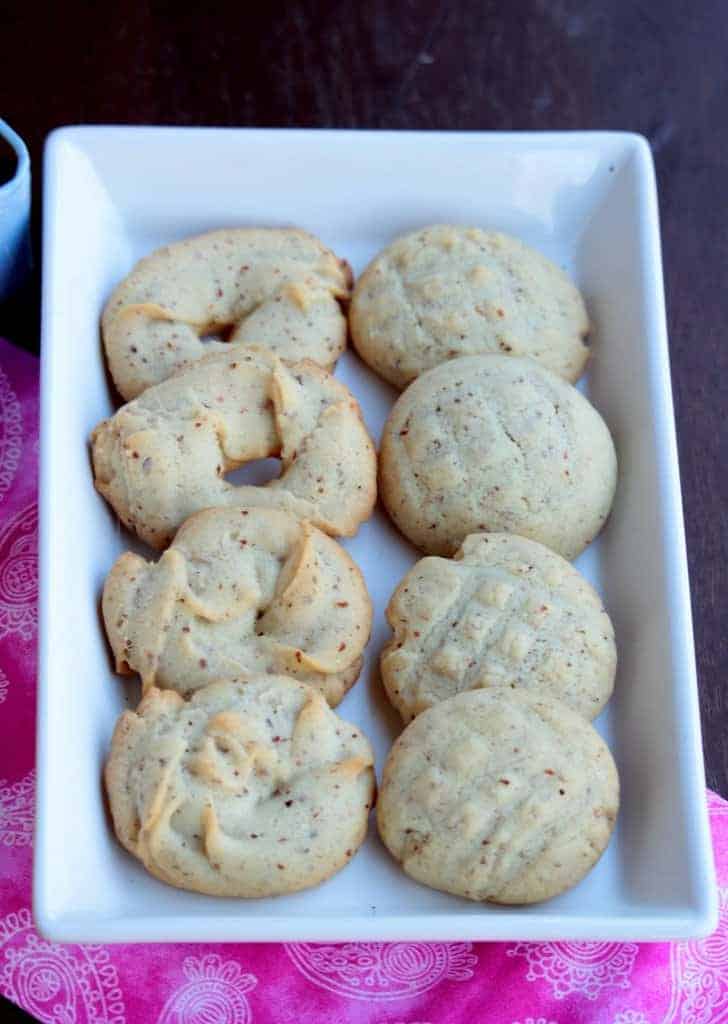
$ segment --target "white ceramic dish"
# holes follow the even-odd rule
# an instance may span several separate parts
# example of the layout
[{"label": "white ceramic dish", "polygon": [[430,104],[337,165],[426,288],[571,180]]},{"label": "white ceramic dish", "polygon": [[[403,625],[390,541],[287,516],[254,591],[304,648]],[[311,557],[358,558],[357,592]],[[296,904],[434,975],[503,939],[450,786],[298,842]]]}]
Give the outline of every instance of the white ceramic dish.
[{"label": "white ceramic dish", "polygon": [[[41,628],[37,823],[34,890],[35,919],[45,936],[66,941],[518,939],[651,940],[704,935],[716,925],[714,878],[706,812],[689,597],[669,371],[655,184],[650,152],[643,138],[622,134],[440,134],[81,127],[54,132],[46,149],[43,320],[41,518]],[[513,231],[570,269],[583,289],[595,324],[595,352],[586,386],[614,433],[622,465],[619,492],[608,528],[577,563],[602,591],[615,623],[621,659],[615,697],[597,724],[615,751],[623,783],[622,808],[614,840],[596,869],[573,891],[544,905],[521,909],[481,906],[426,889],[407,879],[380,845],[374,829],[352,864],[319,889],[273,900],[227,901],[176,891],[148,877],[112,838],[101,794],[100,771],[116,716],[137,691],[112,673],[97,608],[104,575],[119,552],[131,543],[92,486],[86,437],[112,407],[99,343],[98,316],[111,289],[137,258],[162,243],[221,225],[295,223],[314,232],[361,271],[370,257],[396,235],[430,222],[465,222]],[[340,708],[373,739],[380,768],[398,725],[381,695],[375,662],[388,631],[382,614],[391,591],[417,555],[380,513],[347,545],[365,573],[377,612],[364,675]],[[348,352],[337,372],[356,392],[375,438],[395,395]]]}]

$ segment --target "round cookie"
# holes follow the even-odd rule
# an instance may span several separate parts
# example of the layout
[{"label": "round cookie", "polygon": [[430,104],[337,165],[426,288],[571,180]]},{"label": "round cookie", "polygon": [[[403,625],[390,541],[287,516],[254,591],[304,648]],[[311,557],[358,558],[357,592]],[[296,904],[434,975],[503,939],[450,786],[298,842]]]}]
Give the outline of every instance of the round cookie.
[{"label": "round cookie", "polygon": [[375,790],[372,749],[361,732],[331,711],[323,697],[312,688],[282,676],[264,676],[245,681],[217,682],[196,692],[188,703],[172,690],[149,689],[136,712],[124,711],[116,726],[104,775],[117,838],[153,875],[170,885],[206,894],[233,897],[263,897],[292,892],[318,884],[347,864],[363,841]]},{"label": "round cookie", "polygon": [[589,353],[585,340],[590,326],[582,297],[568,275],[538,251],[509,235],[468,227],[436,224],[398,238],[372,261],[355,287],[350,313],[352,339],[361,357],[381,376],[401,390],[422,373],[450,359],[465,355],[503,353],[532,358],[572,383],[582,375]]},{"label": "round cookie", "polygon": [[[376,456],[357,402],[346,387],[312,362],[285,363],[264,349],[241,349],[232,360],[227,352],[207,355],[129,403],[97,427],[91,437],[95,484],[127,526],[153,547],[165,548],[182,522],[196,511],[215,506],[269,506],[283,509],[334,535],[353,535],[362,521],[370,517],[376,497]],[[281,476],[263,486],[235,486],[223,477],[247,462],[272,456],[281,457]]]},{"label": "round cookie", "polygon": [[378,827],[384,843],[409,876],[425,885],[474,900],[523,905],[552,898],[579,882],[597,861],[609,841],[618,810],[619,786],[616,768],[608,748],[588,721],[561,703],[526,692],[501,688],[463,693],[422,713],[407,727],[394,744],[385,765],[377,809]]},{"label": "round cookie", "polygon": [[128,551],[120,556],[105,581],[102,604],[104,621],[119,673],[139,672],[145,692],[150,686],[173,689],[185,696],[217,679],[249,674],[286,674],[316,687],[334,707],[358,677],[371,628],[372,608],[362,574],[345,550],[327,534],[283,511],[266,508],[237,509],[215,508],[195,514],[182,525],[171,545],[154,564]]},{"label": "round cookie", "polygon": [[234,348],[251,344],[268,348],[283,358],[297,360],[308,358],[331,369],[347,344],[347,321],[340,304],[349,298],[352,281],[350,267],[313,236],[295,228],[241,228],[218,230],[163,247],[138,262],[112,294],[102,316],[102,334],[109,368],[118,392],[128,401],[185,365],[213,351],[224,350],[232,357]]},{"label": "round cookie", "polygon": [[617,461],[612,438],[601,416],[574,387],[529,359],[486,355],[459,358],[443,364],[417,378],[397,400],[384,427],[380,452],[380,484],[383,502],[398,528],[425,553],[453,555],[468,534],[483,531],[514,533],[539,541],[571,561],[599,533],[610,511],[617,481]]},{"label": "round cookie", "polygon": [[534,696],[559,699],[589,720],[600,712],[612,693],[617,657],[612,625],[597,593],[571,564],[539,543],[512,534],[470,534],[452,560],[431,556],[420,560],[404,577],[390,600],[385,616],[395,633],[381,654],[381,676],[389,699],[406,723],[426,709],[465,691],[502,686],[533,691]]}]

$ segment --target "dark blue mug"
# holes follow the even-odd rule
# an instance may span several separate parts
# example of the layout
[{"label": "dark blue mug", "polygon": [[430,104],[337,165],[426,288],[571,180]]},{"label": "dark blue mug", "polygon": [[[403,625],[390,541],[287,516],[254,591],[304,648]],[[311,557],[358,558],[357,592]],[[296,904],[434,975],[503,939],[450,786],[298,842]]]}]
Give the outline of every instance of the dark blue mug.
[{"label": "dark blue mug", "polygon": [[30,221],[31,188],[29,155],[25,142],[0,118],[0,146],[7,157],[0,166],[9,168],[0,177],[0,303],[9,298],[26,280],[31,270]]}]

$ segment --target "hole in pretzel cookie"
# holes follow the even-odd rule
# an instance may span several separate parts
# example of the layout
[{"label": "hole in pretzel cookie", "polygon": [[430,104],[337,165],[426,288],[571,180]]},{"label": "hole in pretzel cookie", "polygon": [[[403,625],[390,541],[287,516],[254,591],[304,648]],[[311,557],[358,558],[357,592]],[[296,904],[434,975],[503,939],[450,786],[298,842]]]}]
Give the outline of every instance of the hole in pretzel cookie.
[{"label": "hole in pretzel cookie", "polygon": [[227,482],[236,486],[247,485],[261,486],[279,477],[281,472],[281,460],[273,457],[250,461],[238,469],[224,475]]},{"label": "hole in pretzel cookie", "polygon": [[201,334],[199,340],[203,343],[214,341],[225,342],[229,342],[236,328],[237,324],[232,323],[226,324],[214,325]]}]

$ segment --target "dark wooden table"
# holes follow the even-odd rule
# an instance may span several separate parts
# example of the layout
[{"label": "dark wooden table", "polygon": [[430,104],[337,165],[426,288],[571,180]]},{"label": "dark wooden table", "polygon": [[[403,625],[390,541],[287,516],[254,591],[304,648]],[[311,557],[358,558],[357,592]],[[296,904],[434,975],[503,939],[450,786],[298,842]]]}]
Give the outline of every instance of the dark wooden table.
[{"label": "dark wooden table", "polygon": [[[39,252],[41,159],[44,136],[57,125],[84,122],[421,129],[626,129],[643,133],[652,144],[659,180],[672,361],[689,554],[708,782],[728,797],[727,630],[723,624],[728,574],[728,339],[724,338],[728,321],[728,3],[724,0],[575,0],[451,0],[414,2],[329,0],[274,5],[219,3],[202,13],[200,6],[161,0],[101,4],[68,0],[64,4],[0,3],[0,112],[29,142],[35,177],[34,231]],[[33,348],[37,343],[37,299],[32,287],[20,302],[0,312],[0,331]]]}]

